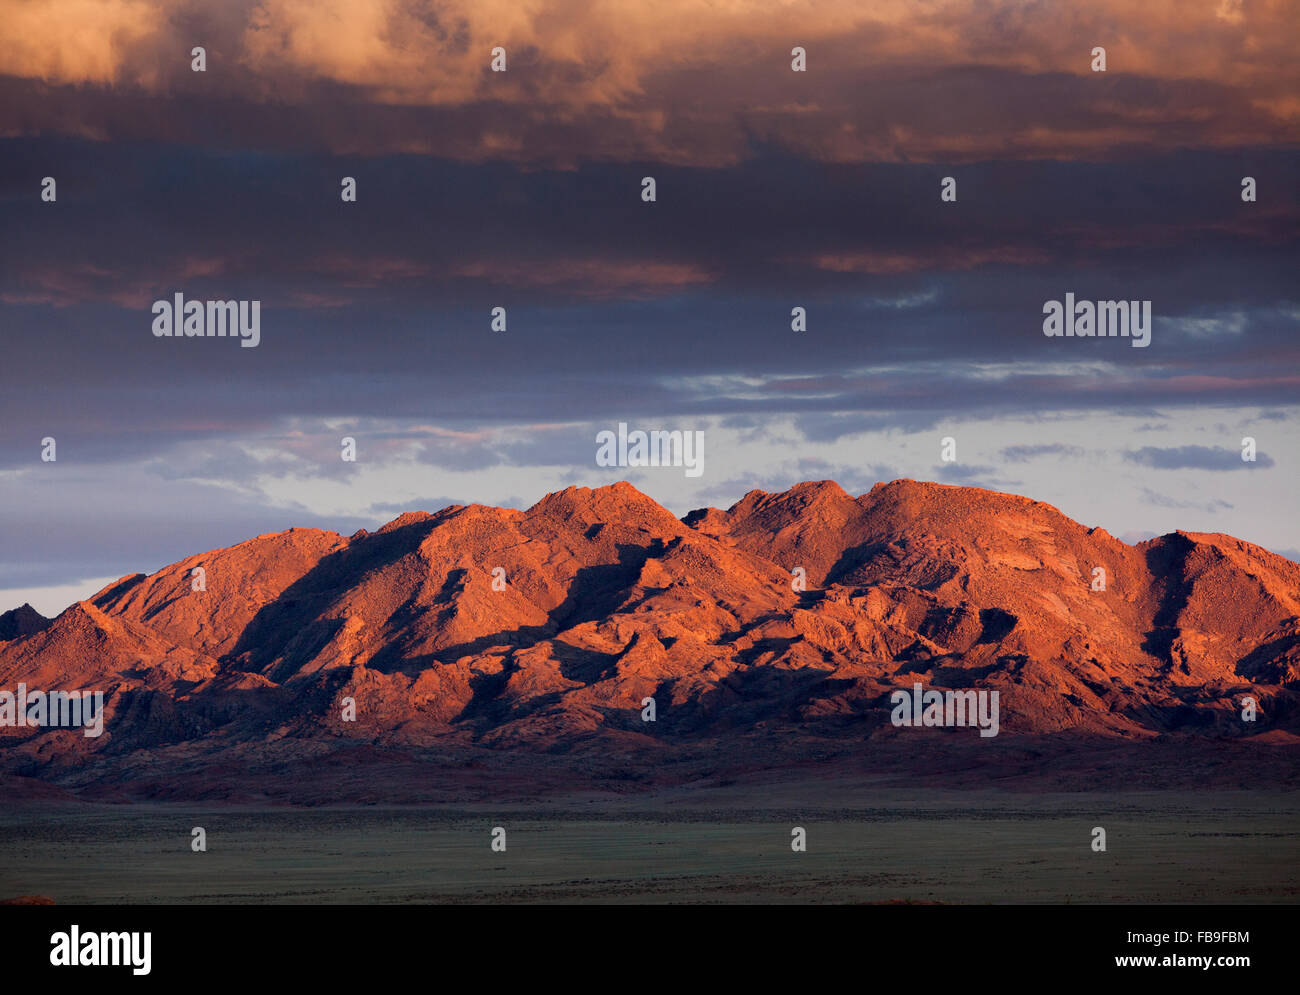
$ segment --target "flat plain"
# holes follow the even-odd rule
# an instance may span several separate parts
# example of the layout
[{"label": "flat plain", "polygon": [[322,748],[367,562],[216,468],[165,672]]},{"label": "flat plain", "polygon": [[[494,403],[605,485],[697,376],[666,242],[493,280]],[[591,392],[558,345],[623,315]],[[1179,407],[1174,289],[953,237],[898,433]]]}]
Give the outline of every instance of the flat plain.
[{"label": "flat plain", "polygon": [[[369,806],[275,807],[149,803],[126,804],[29,803],[0,809],[0,897],[41,894],[60,904],[103,903],[698,903],[1293,903],[1300,897],[1300,796],[1293,792],[1164,792],[1025,794],[991,790],[926,792],[855,790],[853,785],[785,783],[762,788],[679,788],[634,798],[574,796],[541,804],[392,807]],[[807,830],[807,852],[793,852],[790,835],[796,825]],[[206,829],[207,852],[191,851],[191,829]],[[506,829],[506,852],[491,850],[492,829]],[[1092,849],[1093,828],[1106,829],[1106,852]]]}]

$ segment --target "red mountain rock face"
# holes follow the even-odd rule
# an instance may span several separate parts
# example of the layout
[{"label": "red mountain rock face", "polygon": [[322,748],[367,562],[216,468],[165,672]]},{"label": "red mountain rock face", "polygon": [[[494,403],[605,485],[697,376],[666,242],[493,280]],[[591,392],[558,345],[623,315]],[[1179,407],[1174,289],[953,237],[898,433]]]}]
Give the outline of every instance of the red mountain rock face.
[{"label": "red mountain rock face", "polygon": [[[403,515],[371,535],[294,529],[189,558],[150,575],[132,574],[48,621],[27,607],[0,616],[0,689],[81,689],[105,693],[104,734],[94,739],[66,729],[0,728],[0,770],[93,795],[300,797],[315,783],[320,801],[458,796],[479,767],[539,764],[553,780],[661,781],[723,769],[702,759],[726,751],[735,770],[838,754],[931,768],[964,750],[967,765],[1002,771],[1007,748],[968,730],[899,729],[890,724],[890,692],[897,688],[998,690],[1001,742],[1141,744],[1148,740],[1295,742],[1300,654],[1300,565],[1227,535],[1178,532],[1133,547],[1024,497],[902,479],[853,498],[831,481],[800,484],[783,493],[752,492],[728,510],[702,509],[680,520],[627,483],[551,493],[525,512],[474,505]],[[1259,703],[1255,723],[1240,718],[1245,696]],[[353,769],[387,774],[365,789]],[[654,698],[656,721],[642,721],[643,699]],[[441,772],[417,791],[410,778]]]}]

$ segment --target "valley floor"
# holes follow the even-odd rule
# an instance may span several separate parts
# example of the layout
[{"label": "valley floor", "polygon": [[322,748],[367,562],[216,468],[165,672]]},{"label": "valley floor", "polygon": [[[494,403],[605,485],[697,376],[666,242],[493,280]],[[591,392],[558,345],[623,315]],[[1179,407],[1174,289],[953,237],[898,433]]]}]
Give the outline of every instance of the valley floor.
[{"label": "valley floor", "polygon": [[[395,807],[255,807],[212,804],[34,802],[0,808],[0,898],[40,893],[59,903],[517,903],[521,902],[830,903],[919,902],[964,903],[1293,903],[1300,899],[1300,793],[1289,791],[1055,793],[881,790],[847,780],[704,788],[676,787],[638,796],[577,795],[532,804]],[[207,853],[191,852],[191,830],[200,825],[206,830]],[[806,829],[807,852],[792,852],[791,833],[796,826]],[[506,852],[491,850],[493,827],[506,829]],[[1093,851],[1093,829],[1105,828],[1107,851]]]}]

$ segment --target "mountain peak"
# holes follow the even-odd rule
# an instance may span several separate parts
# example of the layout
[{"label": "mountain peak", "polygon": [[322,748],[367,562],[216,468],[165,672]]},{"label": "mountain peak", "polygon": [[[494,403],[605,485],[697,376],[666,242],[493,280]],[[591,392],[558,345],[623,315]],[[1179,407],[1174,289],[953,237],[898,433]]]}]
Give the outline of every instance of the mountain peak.
[{"label": "mountain peak", "polygon": [[835,480],[823,480],[800,482],[788,489],[785,493],[792,496],[806,497],[812,500],[830,500],[851,497]]},{"label": "mountain peak", "polygon": [[627,481],[620,481],[595,488],[572,486],[545,496],[527,511],[527,516],[552,516],[567,520],[576,519],[588,524],[604,523],[646,527],[673,535],[681,532],[682,526],[671,513]]},{"label": "mountain peak", "polygon": [[0,641],[11,640],[40,632],[49,626],[51,620],[40,614],[27,602],[17,608],[0,614]]}]

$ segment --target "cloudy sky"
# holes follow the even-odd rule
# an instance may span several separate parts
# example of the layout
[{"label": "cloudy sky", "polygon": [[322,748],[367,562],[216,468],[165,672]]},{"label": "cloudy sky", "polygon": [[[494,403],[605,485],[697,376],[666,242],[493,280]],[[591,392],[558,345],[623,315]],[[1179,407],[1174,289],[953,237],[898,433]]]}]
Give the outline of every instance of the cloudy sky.
[{"label": "cloudy sky", "polygon": [[[1027,495],[1132,541],[1177,529],[1228,532],[1299,559],[1300,261],[1300,8],[1288,0],[1037,2],[529,2],[525,0],[0,0],[0,511],[0,611],[27,600],[49,614],[120,576],[288,526],[370,529],[410,509],[474,502],[526,507],[552,489],[627,479],[678,513],[810,479],[833,478],[854,494],[897,476],[989,487]],[[190,299],[260,300],[261,343],[153,336],[151,304],[180,292]],[[704,431],[704,471],[597,467],[595,434],[623,421],[633,428]],[[1152,342],[1044,337],[1043,304],[1063,297],[1152,301]],[[357,439],[357,462],[340,460],[341,437]],[[791,308],[807,309],[807,331],[791,331]],[[340,199],[342,177],[356,178],[357,202]],[[507,308],[507,330],[491,331],[492,308]],[[940,461],[942,438],[956,439],[956,462]],[[807,72],[791,71],[793,47],[806,49]],[[490,71],[495,46],[506,49],[507,72]],[[1240,459],[1244,436],[1257,440],[1257,461]],[[42,178],[56,179],[57,200],[42,201]],[[56,439],[57,460],[41,461],[43,438]],[[205,47],[206,72],[192,71],[193,47]],[[1106,72],[1091,70],[1095,46],[1106,48]],[[957,201],[939,199],[947,176],[956,179]],[[1255,178],[1257,200],[1241,200],[1244,176]],[[656,179],[656,202],[641,200],[645,176]]]}]

